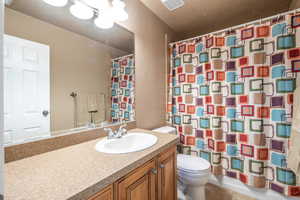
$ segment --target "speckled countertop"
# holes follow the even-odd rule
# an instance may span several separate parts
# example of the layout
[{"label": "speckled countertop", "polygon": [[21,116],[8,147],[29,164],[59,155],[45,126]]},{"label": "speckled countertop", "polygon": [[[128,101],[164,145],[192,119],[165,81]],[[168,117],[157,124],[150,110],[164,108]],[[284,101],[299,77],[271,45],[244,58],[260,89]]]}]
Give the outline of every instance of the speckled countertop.
[{"label": "speckled countertop", "polygon": [[153,146],[143,151],[125,154],[110,154],[100,153],[95,150],[95,145],[99,139],[64,148],[24,159],[8,163],[4,165],[5,181],[5,189],[4,194],[5,200],[77,200],[85,199],[89,197],[120,178],[127,174],[132,170],[138,167],[174,144],[178,143],[178,136],[153,132],[140,129],[134,129],[129,132],[136,132],[141,131],[150,133],[158,137],[158,142]]}]

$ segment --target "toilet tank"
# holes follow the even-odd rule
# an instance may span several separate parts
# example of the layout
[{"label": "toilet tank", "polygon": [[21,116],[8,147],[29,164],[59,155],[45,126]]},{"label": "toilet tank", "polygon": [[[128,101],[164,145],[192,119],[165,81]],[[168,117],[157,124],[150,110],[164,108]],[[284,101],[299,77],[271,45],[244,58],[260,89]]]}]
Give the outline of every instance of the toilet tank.
[{"label": "toilet tank", "polygon": [[169,126],[165,126],[163,127],[158,128],[151,130],[153,131],[162,133],[177,134],[176,129],[176,128]]}]

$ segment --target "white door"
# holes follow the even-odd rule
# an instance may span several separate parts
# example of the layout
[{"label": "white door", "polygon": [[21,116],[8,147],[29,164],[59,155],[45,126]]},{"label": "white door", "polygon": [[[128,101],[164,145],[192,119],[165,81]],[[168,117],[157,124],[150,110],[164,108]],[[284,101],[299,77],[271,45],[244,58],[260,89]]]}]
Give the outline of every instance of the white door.
[{"label": "white door", "polygon": [[28,140],[36,139],[42,137],[50,136],[50,85],[49,62],[49,46],[15,37],[7,35],[4,35],[4,114],[4,140],[5,144],[19,143]]}]

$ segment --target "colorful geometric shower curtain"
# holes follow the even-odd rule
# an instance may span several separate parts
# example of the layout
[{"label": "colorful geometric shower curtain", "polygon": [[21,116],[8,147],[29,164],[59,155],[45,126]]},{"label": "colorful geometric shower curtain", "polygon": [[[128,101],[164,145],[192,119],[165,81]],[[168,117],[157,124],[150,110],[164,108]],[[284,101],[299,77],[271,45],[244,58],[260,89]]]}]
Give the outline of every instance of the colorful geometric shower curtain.
[{"label": "colorful geometric shower curtain", "polygon": [[111,88],[112,88],[111,93],[112,97],[111,99],[112,103],[112,107],[111,112],[112,122],[122,122],[131,121],[135,120],[135,95],[134,91],[135,85],[135,68],[134,55],[128,55],[123,57],[112,60],[111,83],[112,83]]},{"label": "colorful geometric shower curtain", "polygon": [[175,43],[171,48],[171,66],[169,83],[168,121],[173,124],[180,136],[181,143],[191,150],[189,152],[196,154],[209,161],[212,166],[212,173],[216,175],[224,175],[239,180],[244,183],[259,188],[269,188],[280,193],[291,196],[300,196],[300,186],[296,186],[296,177],[293,171],[287,169],[286,159],[289,146],[289,140],[291,129],[293,94],[296,87],[296,76],[300,69],[300,15],[285,15],[274,19],[236,29],[223,32],[216,35],[211,34],[184,42]]}]

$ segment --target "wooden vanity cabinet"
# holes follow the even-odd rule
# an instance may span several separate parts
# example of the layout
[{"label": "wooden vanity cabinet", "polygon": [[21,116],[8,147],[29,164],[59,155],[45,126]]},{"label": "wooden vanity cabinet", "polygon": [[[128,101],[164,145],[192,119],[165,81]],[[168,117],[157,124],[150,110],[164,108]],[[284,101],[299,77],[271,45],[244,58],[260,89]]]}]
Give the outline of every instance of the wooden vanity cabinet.
[{"label": "wooden vanity cabinet", "polygon": [[176,162],[177,164],[176,157],[177,159],[176,152],[176,147],[173,147],[158,156],[158,188],[157,192],[158,196],[157,200],[177,200],[177,167]]},{"label": "wooden vanity cabinet", "polygon": [[114,200],[113,197],[113,185],[111,185],[102,190],[98,193],[88,199],[89,200]]},{"label": "wooden vanity cabinet", "polygon": [[156,184],[157,174],[156,163],[154,159],[143,166],[133,171],[132,173],[118,181],[117,181],[115,189],[116,189],[116,200],[155,200],[156,198]]},{"label": "wooden vanity cabinet", "polygon": [[97,194],[93,197],[87,200],[177,200],[177,193],[176,152],[176,146],[175,146],[168,149],[143,165],[117,181],[114,183],[114,187],[110,186]]}]

